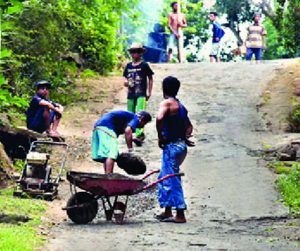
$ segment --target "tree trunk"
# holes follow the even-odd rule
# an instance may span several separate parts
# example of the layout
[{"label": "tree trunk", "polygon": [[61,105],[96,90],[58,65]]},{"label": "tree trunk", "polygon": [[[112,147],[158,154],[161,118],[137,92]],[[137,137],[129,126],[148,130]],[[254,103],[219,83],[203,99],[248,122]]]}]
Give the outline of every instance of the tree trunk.
[{"label": "tree trunk", "polygon": [[6,153],[4,149],[4,147],[2,143],[0,143],[0,188],[6,186],[7,182],[7,180],[11,179],[10,176],[10,172],[11,172],[13,168],[11,160],[9,158]]}]

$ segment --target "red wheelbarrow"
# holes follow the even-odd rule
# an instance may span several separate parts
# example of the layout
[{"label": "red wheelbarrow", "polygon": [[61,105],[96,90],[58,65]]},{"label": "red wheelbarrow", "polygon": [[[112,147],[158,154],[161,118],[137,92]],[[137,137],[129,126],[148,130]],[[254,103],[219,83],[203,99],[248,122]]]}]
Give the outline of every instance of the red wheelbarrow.
[{"label": "red wheelbarrow", "polygon": [[[71,171],[67,173],[67,178],[70,182],[70,187],[72,195],[68,201],[67,206],[62,209],[67,211],[68,216],[75,224],[86,224],[92,221],[96,217],[98,210],[98,200],[102,200],[103,207],[107,221],[111,221],[114,217],[115,222],[119,224],[123,223],[124,218],[127,206],[128,196],[136,194],[153,187],[164,180],[177,176],[183,176],[183,173],[171,174],[165,176],[152,183],[146,184],[145,179],[151,175],[160,171],[158,170],[154,170],[147,174],[141,179],[136,179],[123,175],[115,173],[111,174],[102,174],[78,172]],[[118,196],[126,196],[125,202],[118,201]],[[85,191],[76,192],[76,187],[77,187]],[[110,202],[112,198],[114,202]]]}]

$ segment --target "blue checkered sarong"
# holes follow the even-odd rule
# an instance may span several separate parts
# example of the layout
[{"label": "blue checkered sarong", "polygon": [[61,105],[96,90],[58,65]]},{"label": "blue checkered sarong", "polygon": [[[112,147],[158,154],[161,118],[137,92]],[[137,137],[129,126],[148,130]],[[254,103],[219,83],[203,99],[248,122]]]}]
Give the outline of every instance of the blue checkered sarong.
[{"label": "blue checkered sarong", "polygon": [[[158,199],[160,206],[164,208],[167,207],[171,207],[177,209],[186,209],[186,203],[185,203],[183,191],[181,183],[181,177],[177,176],[165,180],[158,184]],[[179,173],[179,168],[186,156],[187,152],[187,145],[183,142],[179,142],[171,143],[166,145],[163,150],[162,166],[161,171],[158,178],[160,178],[169,174]]]}]

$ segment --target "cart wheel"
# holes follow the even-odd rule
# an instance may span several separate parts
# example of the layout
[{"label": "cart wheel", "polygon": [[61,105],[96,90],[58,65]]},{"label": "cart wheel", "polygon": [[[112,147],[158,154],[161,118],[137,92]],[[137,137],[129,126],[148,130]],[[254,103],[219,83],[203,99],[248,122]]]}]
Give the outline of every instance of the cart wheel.
[{"label": "cart wheel", "polygon": [[68,216],[74,223],[79,224],[86,224],[92,221],[95,217],[98,211],[98,203],[90,193],[84,192],[77,192],[77,193],[71,196],[67,203],[67,214]]}]

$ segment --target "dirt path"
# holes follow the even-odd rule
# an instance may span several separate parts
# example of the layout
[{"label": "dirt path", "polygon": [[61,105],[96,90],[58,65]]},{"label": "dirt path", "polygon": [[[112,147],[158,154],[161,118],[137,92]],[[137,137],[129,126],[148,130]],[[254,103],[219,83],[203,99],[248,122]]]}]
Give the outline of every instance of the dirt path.
[{"label": "dirt path", "polygon": [[[91,224],[84,226],[73,225],[61,212],[56,213],[65,219],[53,229],[47,250],[200,250],[293,250],[297,248],[296,239],[300,236],[299,221],[287,218],[288,210],[278,202],[279,196],[274,187],[275,176],[263,164],[259,158],[253,155],[254,151],[261,148],[263,144],[273,144],[284,136],[270,133],[255,106],[262,100],[260,96],[269,81],[278,69],[284,68],[288,61],[272,61],[258,65],[244,63],[163,65],[152,65],[155,72],[155,84],[154,95],[149,103],[149,109],[154,116],[159,103],[162,99],[160,85],[162,78],[168,75],[176,75],[181,81],[183,86],[178,96],[190,110],[190,116],[195,127],[195,135],[196,147],[191,149],[181,169],[186,173],[183,182],[188,208],[187,215],[188,223],[181,225],[170,223],[159,223],[153,217],[159,210],[154,193],[146,193],[131,197],[125,225],[119,225],[105,222],[103,212]],[[76,132],[77,142],[81,142],[83,146],[78,151],[82,153],[80,159],[71,162],[72,168],[103,173],[102,168],[88,160],[91,125],[96,116],[91,116],[84,129],[85,133]],[[155,122],[146,128],[147,140],[143,148],[137,149],[137,153],[143,156],[150,169],[159,167],[161,152],[157,146],[155,127]],[[67,184],[62,185],[61,200],[52,205],[57,208],[59,204],[64,204],[69,195]],[[125,108],[124,90],[115,108]]]}]

